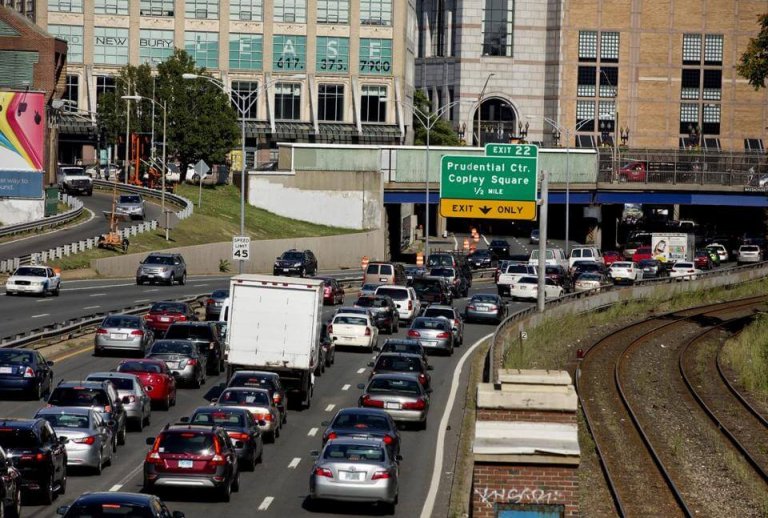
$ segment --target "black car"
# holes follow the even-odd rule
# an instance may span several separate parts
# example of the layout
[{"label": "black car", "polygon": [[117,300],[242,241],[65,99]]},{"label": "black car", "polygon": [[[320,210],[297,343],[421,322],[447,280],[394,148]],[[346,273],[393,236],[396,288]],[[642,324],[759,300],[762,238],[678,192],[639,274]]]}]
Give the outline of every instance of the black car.
[{"label": "black car", "polygon": [[587,260],[574,261],[570,269],[570,274],[571,278],[574,282],[582,273],[606,273],[606,269],[604,265],[595,261]]},{"label": "black car", "polygon": [[412,286],[418,298],[422,303],[422,305],[433,304],[452,305],[454,296],[450,286],[441,278],[421,278],[415,279]]},{"label": "black car", "polygon": [[420,355],[401,353],[380,353],[374,362],[367,364],[372,367],[369,378],[377,374],[387,374],[387,373],[412,375],[417,378],[423,387],[429,391],[431,383],[431,376],[427,371],[432,368],[424,361]]},{"label": "black car", "polygon": [[171,325],[166,332],[164,338],[168,340],[186,340],[194,343],[201,354],[207,356],[207,369],[208,373],[215,375],[224,370],[224,350],[223,341],[220,336],[216,325],[212,322],[178,322]]},{"label": "black car", "polygon": [[67,479],[67,456],[65,446],[67,439],[59,439],[51,426],[44,418],[34,419],[0,419],[0,445],[5,451],[8,462],[21,474],[21,486],[24,491],[36,491],[43,503],[50,504],[57,494],[65,494]]},{"label": "black car", "polygon": [[196,408],[190,418],[182,418],[181,422],[187,422],[193,425],[211,425],[223,428],[227,433],[232,441],[236,442],[235,448],[242,469],[249,471],[255,470],[256,465],[262,461],[263,453],[263,440],[259,425],[247,409],[231,407],[213,407],[209,406]]},{"label": "black car", "polygon": [[[119,395],[115,386],[109,381],[66,381],[62,380],[55,387],[47,401],[48,406],[88,407],[97,410],[106,423],[110,423],[116,442],[112,450],[116,450],[116,444],[126,444],[127,416],[123,405],[124,401]],[[127,401],[129,396],[124,396]]]},{"label": "black car", "polygon": [[326,427],[322,439],[323,446],[327,441],[343,437],[349,437],[359,439],[381,439],[387,446],[393,457],[400,454],[400,435],[396,424],[390,415],[384,410],[365,408],[345,408],[338,411],[331,421],[325,421],[321,424]]},{"label": "black car", "polygon": [[467,261],[471,268],[477,269],[480,268],[495,268],[498,263],[498,257],[494,252],[488,249],[479,249],[467,256]]},{"label": "black car", "polygon": [[411,285],[414,279],[422,277],[426,274],[426,270],[424,266],[406,266],[405,269],[406,277],[407,281],[407,285]]},{"label": "black car", "polygon": [[642,273],[643,279],[664,277],[669,275],[669,271],[664,263],[656,259],[644,259],[637,264]]},{"label": "black car", "polygon": [[277,257],[273,267],[273,275],[281,275],[285,276],[296,275],[303,277],[307,275],[317,275],[318,263],[316,258],[312,251],[308,250],[300,251],[295,249],[291,249],[284,252],[281,256]]},{"label": "black car", "polygon": [[207,354],[200,352],[194,343],[184,340],[156,340],[146,357],[164,361],[175,378],[182,383],[186,383],[198,388],[206,381]]},{"label": "black car", "polygon": [[509,257],[511,249],[509,243],[505,240],[501,240],[497,239],[490,242],[488,249],[500,259],[505,259]]},{"label": "black car", "polygon": [[2,505],[3,516],[13,518],[18,518],[21,513],[21,495],[22,479],[20,471],[13,467],[11,460],[8,456],[4,449],[0,446],[0,505]]},{"label": "black car", "polygon": [[43,395],[50,392],[53,382],[53,361],[46,361],[39,352],[27,349],[0,349],[0,391],[17,391],[22,392],[32,399],[41,399]]},{"label": "black car", "polygon": [[128,517],[155,518],[185,518],[184,512],[176,511],[171,512],[159,497],[153,495],[124,492],[85,492],[70,505],[58,507],[57,513],[65,518],[124,518]]},{"label": "black car", "polygon": [[214,290],[208,299],[206,299],[205,308],[205,320],[218,320],[220,316],[222,306],[224,302],[229,296],[229,289],[222,289],[220,290]]},{"label": "black car", "polygon": [[401,339],[395,338],[393,339],[387,339],[378,349],[380,354],[385,353],[398,353],[415,354],[421,356],[425,364],[428,364],[428,358],[425,349],[418,340],[412,339]]},{"label": "black car", "polygon": [[373,296],[362,296],[355,302],[355,306],[369,309],[372,313],[374,322],[378,329],[390,334],[396,333],[399,327],[399,314],[396,306],[391,297],[384,295],[375,295]]}]

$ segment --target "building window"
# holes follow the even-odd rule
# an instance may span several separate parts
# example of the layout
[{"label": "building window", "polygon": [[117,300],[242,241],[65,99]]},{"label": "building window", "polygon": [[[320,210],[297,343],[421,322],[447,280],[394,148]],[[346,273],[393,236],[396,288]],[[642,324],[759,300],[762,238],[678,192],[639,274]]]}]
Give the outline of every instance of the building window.
[{"label": "building window", "polygon": [[305,70],[306,66],[306,36],[280,35],[273,35],[273,49],[272,53],[273,59],[273,70],[279,72]]},{"label": "building window", "polygon": [[219,4],[218,0],[185,0],[185,14],[186,18],[203,19],[219,19]]},{"label": "building window", "polygon": [[94,63],[98,64],[117,65],[126,65],[128,62],[129,48],[128,42],[129,38],[129,30],[126,28],[102,27],[94,27]]},{"label": "building window", "polygon": [[95,14],[129,15],[128,9],[129,7],[128,0],[95,0],[94,5]]},{"label": "building window", "polygon": [[720,104],[704,104],[703,107],[702,118],[703,122],[702,127],[702,133],[710,135],[720,135],[720,124],[721,108]]},{"label": "building window", "polygon": [[141,62],[154,66],[164,61],[173,54],[174,46],[174,34],[173,30],[141,29],[139,45],[140,57]]},{"label": "building window", "polygon": [[723,36],[715,34],[707,34],[705,37],[704,58],[705,62],[704,64],[708,66],[722,66],[723,56]]},{"label": "building window", "polygon": [[390,26],[392,23],[392,0],[360,0],[360,16],[362,25],[369,25]]},{"label": "building window", "polygon": [[430,13],[430,26],[431,56],[445,57],[446,53],[446,33],[447,29],[446,24],[446,11],[445,0],[434,0],[434,7]]},{"label": "building window", "polygon": [[680,108],[680,123],[679,132],[682,134],[688,134],[691,128],[695,128],[699,126],[699,105],[695,103],[681,103]]},{"label": "building window", "polygon": [[326,37],[318,36],[316,39],[316,71],[320,73],[348,73],[349,69],[349,38]]},{"label": "building window", "polygon": [[244,34],[230,33],[229,52],[229,69],[252,70],[262,70],[263,66],[263,35],[259,34]]},{"label": "building window", "polygon": [[48,8],[49,12],[60,12],[83,13],[83,0],[48,0]]},{"label": "building window", "polygon": [[48,25],[48,32],[57,37],[66,40],[68,45],[67,50],[67,63],[83,63],[83,27],[71,25]]},{"label": "building window", "polygon": [[618,32],[601,32],[600,57],[602,63],[617,63],[619,60],[619,48],[620,36]]},{"label": "building window", "polygon": [[361,122],[366,123],[382,123],[386,122],[386,107],[387,103],[383,101],[387,95],[387,90],[386,86],[363,85],[361,93]]},{"label": "building window", "polygon": [[185,51],[194,59],[196,66],[208,68],[218,68],[218,38],[219,34],[216,32],[203,32],[187,31],[185,34]]},{"label": "building window", "polygon": [[580,131],[590,132],[595,131],[595,101],[586,101],[578,100],[576,107],[576,115],[577,123],[576,127],[578,127]]},{"label": "building window", "polygon": [[263,0],[230,0],[230,20],[251,21],[263,21]]},{"label": "building window", "polygon": [[579,51],[579,62],[592,62],[597,61],[597,31],[581,31],[579,34],[579,43],[578,47]]},{"label": "building window", "polygon": [[275,120],[301,120],[301,85],[293,83],[277,83],[274,88]]},{"label": "building window", "polygon": [[[584,99],[577,101],[576,126],[576,132],[594,132],[600,130],[603,134],[603,141],[607,132],[615,132],[615,122],[616,98],[618,90],[619,74],[618,66],[620,51],[620,32],[579,31],[578,56],[579,63],[577,81],[577,97]],[[600,126],[595,122],[596,108]]]},{"label": "building window", "polygon": [[701,34],[683,34],[683,45],[682,49],[683,57],[683,65],[699,65],[701,62]]},{"label": "building window", "polygon": [[720,105],[711,101],[721,101],[722,95],[722,80],[723,36],[718,34],[684,34],[682,44],[681,92],[680,121],[680,134],[690,134],[692,128],[699,128],[702,134],[717,135],[720,131]]},{"label": "building window", "polygon": [[70,101],[70,102],[64,104],[64,111],[76,111],[79,105],[79,75],[75,74],[68,74],[66,78],[66,88],[63,97],[63,99]]},{"label": "building window", "polygon": [[306,0],[275,0],[274,4],[274,8],[273,20],[276,22],[295,23],[306,23]]},{"label": "building window", "polygon": [[349,0],[317,0],[317,22],[325,24],[349,24]]},{"label": "building window", "polygon": [[140,5],[140,12],[141,16],[153,16],[157,17],[166,16],[174,16],[175,8],[175,0],[141,0]]},{"label": "building window", "polygon": [[719,101],[721,100],[722,70],[718,69],[711,70],[705,69],[704,71],[702,97],[705,100],[712,100]]},{"label": "building window", "polygon": [[248,81],[233,81],[231,84],[232,91],[237,93],[240,97],[233,95],[231,100],[234,108],[240,117],[244,116],[245,119],[258,119],[258,96],[259,86],[258,82]]},{"label": "building window", "polygon": [[392,75],[392,40],[388,39],[374,39],[360,38],[359,58],[360,62],[359,71],[361,75]]},{"label": "building window", "polygon": [[116,89],[115,81],[114,77],[110,76],[96,76],[96,98],[97,106],[100,101],[101,96],[107,93],[115,93]]},{"label": "building window", "polygon": [[336,121],[340,122],[344,120],[344,85],[338,84],[320,84],[318,92],[318,120],[323,121]]},{"label": "building window", "polygon": [[596,76],[597,68],[593,66],[578,66],[577,87],[577,95],[580,97],[594,97],[596,94]]},{"label": "building window", "polygon": [[617,94],[618,74],[618,67],[604,67],[600,67],[599,88],[599,97],[608,97],[615,98]]},{"label": "building window", "polygon": [[514,0],[485,0],[485,7],[483,11],[483,50],[482,54],[485,56],[505,56],[512,57],[513,51]]}]

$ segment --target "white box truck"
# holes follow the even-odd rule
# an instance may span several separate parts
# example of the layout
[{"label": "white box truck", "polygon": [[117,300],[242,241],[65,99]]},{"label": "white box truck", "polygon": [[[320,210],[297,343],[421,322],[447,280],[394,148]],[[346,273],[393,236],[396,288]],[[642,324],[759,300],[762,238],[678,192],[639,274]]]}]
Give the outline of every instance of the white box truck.
[{"label": "white box truck", "polygon": [[651,251],[652,257],[666,263],[673,264],[678,261],[693,261],[695,252],[695,235],[686,233],[668,233],[654,232],[651,236]]},{"label": "white box truck", "polygon": [[309,408],[314,382],[314,372],[319,362],[320,341],[323,295],[323,280],[265,275],[243,274],[232,277],[230,284],[230,303],[227,328],[227,376],[238,370],[264,370],[278,373],[286,389],[295,394],[303,407]]}]

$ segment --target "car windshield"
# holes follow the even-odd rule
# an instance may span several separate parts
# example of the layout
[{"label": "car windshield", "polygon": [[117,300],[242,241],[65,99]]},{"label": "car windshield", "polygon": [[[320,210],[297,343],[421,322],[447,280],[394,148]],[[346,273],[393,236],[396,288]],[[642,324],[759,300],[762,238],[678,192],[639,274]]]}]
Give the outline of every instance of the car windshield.
[{"label": "car windshield", "polygon": [[165,338],[170,339],[192,340],[199,339],[208,341],[213,339],[211,328],[207,325],[171,325],[165,334]]},{"label": "car windshield", "polygon": [[168,302],[160,302],[152,305],[149,312],[156,312],[179,313],[185,313],[186,308],[184,304],[180,303]]},{"label": "car windshield", "polygon": [[191,424],[204,424],[208,425],[212,424],[225,427],[244,427],[246,423],[242,412],[237,412],[230,410],[217,410],[207,410],[195,413],[191,420]]},{"label": "car windshield", "polygon": [[516,264],[512,264],[514,265],[509,265],[506,271],[507,274],[524,274],[529,273],[529,269],[528,265]]},{"label": "car windshield", "polygon": [[339,444],[335,442],[329,442],[324,451],[323,458],[330,460],[342,460],[348,462],[360,461],[365,462],[365,461],[382,462],[385,457],[383,448],[370,446],[349,444]]},{"label": "car windshield", "polygon": [[37,437],[31,430],[0,427],[0,446],[6,449],[19,448],[35,448],[39,446],[39,442]]},{"label": "car windshield", "polygon": [[340,315],[335,317],[333,323],[336,324],[341,324],[361,326],[367,326],[367,320],[362,317],[350,316]]},{"label": "car windshield", "polygon": [[386,378],[374,378],[370,383],[367,390],[370,393],[383,393],[392,392],[408,394],[421,394],[420,384],[414,380],[409,380]]},{"label": "car windshield", "polygon": [[451,277],[455,276],[455,270],[452,268],[432,268],[429,273],[430,276]]},{"label": "car windshield", "polygon": [[487,303],[495,303],[497,302],[497,298],[495,296],[491,295],[474,295],[470,301],[470,303],[476,302]]},{"label": "car windshield", "polygon": [[449,325],[444,319],[430,318],[417,318],[413,323],[411,327],[413,329],[440,329],[445,330]]},{"label": "car windshield", "polygon": [[269,406],[269,397],[268,393],[261,391],[234,390],[225,390],[217,401],[221,404],[238,405],[240,404],[252,406]]},{"label": "car windshield", "polygon": [[659,264],[657,260],[641,260],[639,264],[640,267],[655,267]]},{"label": "car windshield", "polygon": [[228,297],[229,297],[229,290],[216,290],[212,292],[211,298],[218,299],[224,299]]},{"label": "car windshield", "polygon": [[130,316],[112,316],[106,318],[102,323],[101,328],[121,328],[138,329],[140,326],[140,322],[139,318]]},{"label": "car windshield", "polygon": [[370,284],[364,284],[361,288],[362,291],[375,291],[375,289],[381,284],[372,284],[368,283]]},{"label": "car windshield", "polygon": [[578,281],[600,281],[601,279],[600,275],[597,274],[585,273],[578,278]]},{"label": "car windshield", "polygon": [[527,277],[523,277],[516,282],[519,284],[538,284],[538,280],[536,277],[526,276]]},{"label": "car windshield", "polygon": [[85,175],[85,169],[80,167],[70,167],[66,168],[62,168],[61,171],[65,176],[70,176]]},{"label": "car windshield", "polygon": [[750,252],[755,252],[759,251],[759,247],[757,246],[750,246],[746,245],[740,247],[740,251],[745,252],[743,251]]},{"label": "car windshield", "polygon": [[136,195],[120,195],[118,203],[123,203],[128,204],[139,203],[142,201],[141,200],[140,196]]},{"label": "car windshield", "polygon": [[490,251],[486,249],[480,249],[482,250],[478,250],[472,254],[471,253],[472,257],[478,258],[482,258],[487,257],[490,255]]},{"label": "car windshield", "polygon": [[56,406],[109,406],[108,398],[102,389],[93,389],[82,387],[57,387],[53,392],[48,402],[49,405]]},{"label": "car windshield", "polygon": [[181,454],[208,455],[214,452],[214,442],[213,437],[209,434],[203,434],[191,432],[182,432],[180,433],[164,433],[158,445],[158,451],[167,454]]},{"label": "car windshield", "polygon": [[133,390],[134,388],[133,379],[120,377],[98,376],[88,376],[88,380],[95,381],[108,381],[112,383],[118,390]]},{"label": "car windshield", "polygon": [[55,428],[89,428],[89,419],[88,415],[59,413],[55,414],[45,414],[40,416],[51,424]]},{"label": "car windshield", "polygon": [[675,264],[674,268],[677,269],[693,269],[694,267],[693,263],[687,262],[679,262]]},{"label": "car windshield", "polygon": [[194,353],[194,349],[192,344],[181,342],[175,342],[171,341],[167,342],[159,341],[153,344],[151,351],[152,354],[171,354],[189,355]]},{"label": "car windshield", "polygon": [[33,353],[29,352],[14,350],[0,350],[0,363],[25,364],[29,364],[33,362]]},{"label": "car windshield", "polygon": [[13,276],[25,276],[42,277],[46,277],[46,269],[42,268],[26,267],[20,267],[14,272]]},{"label": "car windshield", "polygon": [[282,260],[291,261],[302,261],[305,255],[301,252],[284,252],[281,258]]},{"label": "car windshield", "polygon": [[440,254],[438,255],[433,255],[429,256],[428,262],[428,266],[452,266],[454,263],[453,257],[449,255]]},{"label": "car windshield", "polygon": [[173,258],[168,256],[159,256],[149,255],[144,262],[144,264],[169,265],[173,265]]},{"label": "car windshield", "polygon": [[435,308],[427,308],[424,313],[424,317],[435,317],[433,318],[444,317],[453,320],[455,317],[453,310],[449,309]]},{"label": "car windshield", "polygon": [[388,431],[390,428],[388,420],[385,416],[375,415],[365,412],[354,412],[346,412],[338,415],[331,425],[332,428],[337,429],[372,430],[381,430]]},{"label": "car windshield", "polygon": [[118,372],[135,372],[158,373],[162,372],[161,366],[153,363],[136,361],[128,361],[123,363],[118,366]]},{"label": "car windshield", "polygon": [[66,518],[102,518],[109,517],[132,518],[153,518],[154,515],[150,507],[139,504],[106,502],[81,505],[75,504],[67,510]]},{"label": "car windshield", "polygon": [[408,298],[408,292],[406,289],[388,288],[380,288],[375,291],[379,295],[383,295],[388,296],[394,300],[404,300]]},{"label": "car windshield", "polygon": [[374,370],[383,370],[403,372],[417,372],[422,369],[419,369],[415,358],[401,357],[380,357],[376,364]]},{"label": "car windshield", "polygon": [[432,282],[424,281],[420,283],[418,279],[414,281],[413,286],[414,290],[418,293],[426,293],[441,292],[441,287],[438,282]]},{"label": "car windshield", "polygon": [[422,347],[418,344],[414,344],[391,342],[385,342],[381,352],[393,352],[404,353],[417,354],[422,355]]},{"label": "car windshield", "polygon": [[625,269],[632,268],[632,263],[626,262],[616,262],[612,264],[612,268],[615,269]]},{"label": "car windshield", "polygon": [[545,274],[550,275],[561,275],[562,273],[560,269],[558,267],[554,266],[546,266],[545,269]]},{"label": "car windshield", "polygon": [[268,378],[245,374],[241,375],[235,374],[229,383],[229,386],[236,387],[255,387],[271,389],[272,387],[272,381]]}]

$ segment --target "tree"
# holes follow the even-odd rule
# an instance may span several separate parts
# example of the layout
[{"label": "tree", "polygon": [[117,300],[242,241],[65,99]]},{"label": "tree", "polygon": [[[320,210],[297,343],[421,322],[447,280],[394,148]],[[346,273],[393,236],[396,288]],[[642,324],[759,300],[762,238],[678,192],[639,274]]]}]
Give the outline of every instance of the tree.
[{"label": "tree", "polygon": [[748,80],[749,84],[753,86],[756,90],[766,87],[766,79],[768,76],[768,13],[758,16],[758,22],[760,26],[760,30],[757,37],[751,39],[736,68],[739,74]]},{"label": "tree", "polygon": [[[413,106],[424,114],[429,114],[427,125],[433,124],[430,134],[430,145],[455,146],[460,145],[459,137],[452,127],[450,121],[438,117],[433,114],[431,104],[427,97],[422,90],[416,90],[414,94]],[[426,144],[426,131],[423,122],[418,118],[422,116],[414,114],[414,119],[413,123],[415,128],[414,141],[415,145],[422,145]]]},{"label": "tree", "polygon": [[[175,49],[173,54],[165,61],[157,65],[157,75],[153,78],[150,66],[145,64],[136,67],[129,65],[121,69],[116,79],[116,93],[102,96],[99,105],[100,119],[107,135],[108,142],[117,142],[117,138],[125,132],[126,102],[130,102],[131,114],[131,131],[150,132],[152,105],[149,101],[138,102],[121,100],[121,95],[136,95],[153,98],[161,105],[165,100],[167,108],[167,153],[169,157],[175,156],[180,160],[182,181],[186,174],[186,165],[202,159],[211,164],[224,162],[227,154],[239,140],[240,131],[235,110],[230,104],[229,97],[216,86],[203,79],[184,80],[181,74],[188,73],[206,75],[205,69],[196,67],[193,58],[183,50]],[[158,149],[162,140],[163,111],[155,108],[155,140]]]}]

